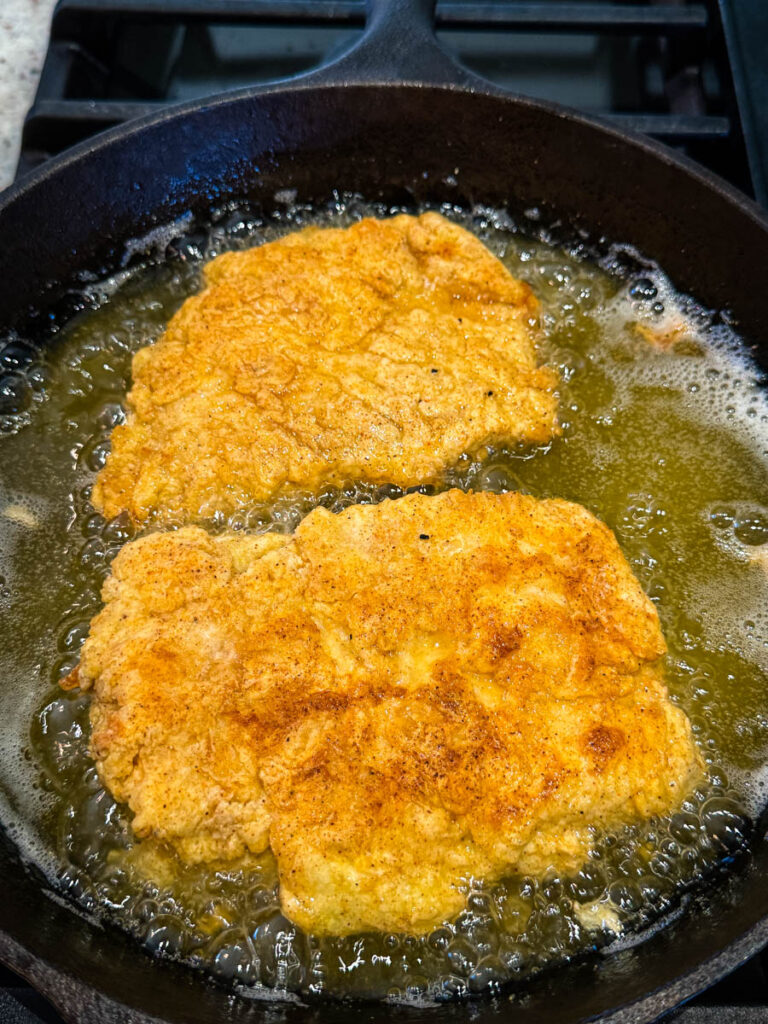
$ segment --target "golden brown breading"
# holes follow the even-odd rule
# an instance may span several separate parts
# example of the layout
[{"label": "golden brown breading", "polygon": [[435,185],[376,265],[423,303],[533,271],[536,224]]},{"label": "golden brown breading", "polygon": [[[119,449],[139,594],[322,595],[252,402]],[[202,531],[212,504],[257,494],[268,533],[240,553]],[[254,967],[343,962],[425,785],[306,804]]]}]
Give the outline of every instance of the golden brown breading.
[{"label": "golden brown breading", "polygon": [[105,784],[135,811],[134,831],[166,840],[188,861],[230,858],[271,845],[277,859],[284,912],[303,928],[323,934],[375,929],[421,933],[462,908],[461,879],[574,869],[584,860],[592,840],[589,828],[670,811],[702,772],[687,717],[668,700],[660,661],[665,649],[655,610],[641,590],[609,529],[579,505],[518,495],[452,491],[431,498],[416,494],[334,515],[319,507],[289,536],[211,536],[197,527],[146,536],[124,547],[104,588],[105,608],[94,620],[80,664],[80,684],[94,687],[92,751]]},{"label": "golden brown breading", "polygon": [[249,251],[222,254],[205,268],[207,288],[184,303],[159,341],[135,354],[127,422],[113,430],[111,453],[94,487],[93,502],[109,518],[126,509],[135,521],[179,518],[185,521],[286,492],[355,480],[408,486],[436,480],[465,451],[496,441],[547,442],[556,432],[555,373],[535,364],[537,304],[528,286],[516,280],[476,237],[433,212],[417,218],[403,215],[387,220],[367,219],[346,229],[306,229]]}]

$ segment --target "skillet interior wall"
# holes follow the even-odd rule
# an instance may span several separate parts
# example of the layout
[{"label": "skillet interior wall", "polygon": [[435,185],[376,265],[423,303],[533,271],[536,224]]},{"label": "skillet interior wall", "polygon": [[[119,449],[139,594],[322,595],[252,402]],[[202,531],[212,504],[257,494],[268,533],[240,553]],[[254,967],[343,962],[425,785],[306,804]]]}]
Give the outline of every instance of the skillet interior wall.
[{"label": "skillet interior wall", "polygon": [[[667,269],[677,285],[711,307],[730,306],[743,332],[758,339],[768,325],[760,294],[768,255],[768,236],[751,219],[748,206],[740,210],[616,137],[529,105],[422,88],[387,90],[357,88],[269,95],[257,105],[245,98],[207,108],[179,122],[159,120],[137,146],[128,135],[114,141],[82,167],[70,163],[47,183],[45,170],[11,205],[0,203],[0,324],[48,333],[54,302],[63,317],[79,302],[78,274],[117,268],[123,255],[122,241],[190,211],[200,216],[231,194],[266,201],[277,189],[297,188],[302,199],[325,198],[333,188],[358,190],[373,198],[505,203],[516,213],[536,204],[589,227],[591,236],[630,240]],[[117,932],[97,930],[45,897],[41,881],[23,870],[6,843],[0,851],[6,893],[0,924],[36,954],[32,959],[0,934],[0,953],[68,1005],[83,1004],[78,986],[47,974],[46,962],[53,962],[126,1003],[169,1021],[222,1020],[328,1020],[322,1011],[290,1007],[247,1007],[170,965],[153,963]],[[555,1022],[586,1017],[636,1000],[686,974],[768,914],[768,855],[762,844],[750,869],[690,920],[683,920],[639,948],[590,965],[575,966],[535,985],[525,1007],[515,1007],[515,1019]],[[629,1008],[621,1019],[646,1020],[715,977],[716,967],[709,963],[698,976],[659,996],[640,1016]],[[732,967],[768,934],[759,929],[726,957]],[[472,1017],[508,1018],[508,1000],[476,1007]],[[368,1019],[405,1016],[412,1022],[423,1014],[383,1007],[365,1011]],[[96,1000],[77,1019],[107,1021],[119,1019]],[[466,1020],[466,1007],[441,1010],[442,1019]]]},{"label": "skillet interior wall", "polygon": [[527,984],[519,999],[510,991],[497,998],[425,1008],[372,1004],[328,1005],[321,1001],[309,1006],[241,1001],[172,961],[152,959],[127,934],[113,927],[98,928],[47,894],[37,870],[27,871],[20,863],[9,841],[0,833],[0,863],[5,891],[0,913],[0,958],[41,989],[62,1011],[66,1019],[81,1024],[309,1024],[352,1024],[363,1019],[369,1024],[434,1024],[436,1011],[442,1024],[494,1024],[513,1020],[518,1024],[568,1024],[598,1020],[636,1024],[655,1020],[660,1013],[708,985],[727,970],[735,968],[768,939],[768,844],[760,842],[747,869],[731,876],[718,890],[698,900],[689,913],[639,946],[559,968]]},{"label": "skillet interior wall", "polygon": [[[768,312],[762,299],[763,272],[768,256],[768,235],[754,220],[754,208],[742,198],[740,210],[727,199],[737,193],[716,194],[700,179],[685,176],[642,143],[632,144],[610,128],[602,129],[565,112],[559,114],[528,100],[515,101],[424,86],[398,87],[355,86],[306,89],[295,84],[288,90],[215,101],[181,118],[160,114],[148,128],[137,125],[109,140],[90,142],[72,151],[68,163],[47,181],[45,168],[24,185],[14,202],[0,202],[0,323],[26,333],[48,331],[53,309],[63,318],[78,306],[80,275],[115,271],[123,258],[123,241],[190,211],[199,216],[229,196],[257,200],[289,186],[305,201],[324,199],[335,189],[363,193],[368,199],[473,202],[508,207],[515,216],[534,205],[546,209],[548,222],[559,216],[574,227],[583,226],[593,240],[629,241],[662,265],[678,287],[710,308],[730,310],[741,334],[757,339],[768,332]],[[97,148],[98,158],[79,165],[76,155]]]}]

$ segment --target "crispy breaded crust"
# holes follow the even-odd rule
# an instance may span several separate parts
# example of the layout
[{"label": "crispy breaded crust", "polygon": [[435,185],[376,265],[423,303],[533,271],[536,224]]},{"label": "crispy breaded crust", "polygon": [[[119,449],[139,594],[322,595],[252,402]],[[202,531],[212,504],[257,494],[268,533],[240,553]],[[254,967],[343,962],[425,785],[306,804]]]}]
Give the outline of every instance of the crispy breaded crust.
[{"label": "crispy breaded crust", "polygon": [[122,549],[104,589],[105,608],[94,621],[81,658],[80,684],[94,687],[92,751],[105,784],[134,810],[136,835],[159,837],[190,861],[230,858],[271,845],[278,860],[283,911],[307,931],[340,934],[369,929],[421,933],[456,914],[462,907],[461,879],[576,869],[591,844],[590,826],[609,826],[675,808],[702,770],[686,716],[670,702],[662,678],[663,641],[655,609],[641,591],[610,530],[579,505],[518,495],[468,494],[454,490],[429,498],[418,494],[338,514],[316,508],[291,536],[211,536],[196,527],[145,536]]},{"label": "crispy breaded crust", "polygon": [[112,451],[94,486],[93,502],[108,518],[126,510],[136,522],[153,517],[188,521],[281,493],[356,480],[407,486],[436,480],[465,451],[500,440],[546,443],[556,432],[556,374],[537,365],[535,348],[537,304],[528,286],[516,280],[476,237],[433,212],[417,218],[403,215],[387,220],[366,219],[346,229],[309,228],[251,250],[224,254],[211,262],[205,270],[207,288],[184,303],[160,340],[135,354],[127,422],[112,432]]}]

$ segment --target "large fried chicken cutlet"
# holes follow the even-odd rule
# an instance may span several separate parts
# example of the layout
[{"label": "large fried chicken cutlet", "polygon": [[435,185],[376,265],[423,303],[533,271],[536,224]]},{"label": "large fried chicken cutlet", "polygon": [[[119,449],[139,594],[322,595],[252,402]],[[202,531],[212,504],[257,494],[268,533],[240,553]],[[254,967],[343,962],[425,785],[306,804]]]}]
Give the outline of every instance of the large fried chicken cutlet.
[{"label": "large fried chicken cutlet", "polygon": [[407,486],[435,481],[465,452],[497,441],[545,443],[557,432],[554,372],[536,365],[537,303],[528,286],[515,279],[475,236],[433,212],[417,217],[402,215],[386,220],[366,219],[346,229],[308,228],[256,248],[220,255],[205,268],[205,289],[184,303],[159,340],[135,353],[127,421],[112,432],[112,450],[93,490],[93,502],[108,518],[127,511],[134,520],[189,521],[288,493],[359,481]]},{"label": "large fried chicken cutlet", "polygon": [[133,810],[135,834],[167,842],[186,862],[222,861],[271,847],[277,860],[282,908],[295,923],[314,933],[342,934],[373,929],[419,934],[461,911],[463,879],[576,870],[588,855],[596,826],[605,828],[674,809],[703,771],[687,718],[669,699],[660,667],[665,648],[655,609],[642,592],[610,530],[582,507],[563,501],[452,490],[431,498],[419,494],[332,514],[319,507],[289,536],[211,535],[196,527],[148,535],[124,546],[104,587],[105,608],[93,621],[79,670],[80,686],[92,689],[92,752],[105,785]]}]

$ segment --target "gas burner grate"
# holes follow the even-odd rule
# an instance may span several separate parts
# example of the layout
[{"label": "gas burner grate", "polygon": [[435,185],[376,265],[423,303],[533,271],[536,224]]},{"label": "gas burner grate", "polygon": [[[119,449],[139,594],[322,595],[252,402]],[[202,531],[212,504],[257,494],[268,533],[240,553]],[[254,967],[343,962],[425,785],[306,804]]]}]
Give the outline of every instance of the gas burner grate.
[{"label": "gas burner grate", "polygon": [[[469,67],[507,89],[577,107],[668,142],[768,205],[768,68],[761,45],[768,37],[768,4],[760,0],[711,0],[707,3],[676,0],[652,3],[440,0],[435,17],[441,40]],[[320,64],[349,45],[363,30],[364,0],[61,0],[53,18],[50,44],[35,103],[25,124],[19,174],[103,129],[169,104],[245,85],[293,76]]]}]

